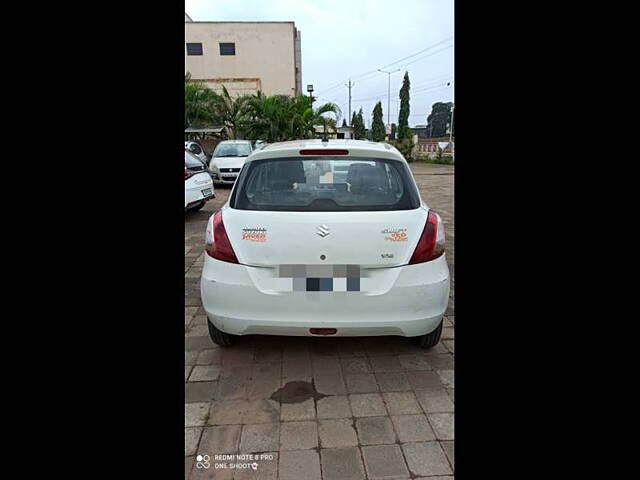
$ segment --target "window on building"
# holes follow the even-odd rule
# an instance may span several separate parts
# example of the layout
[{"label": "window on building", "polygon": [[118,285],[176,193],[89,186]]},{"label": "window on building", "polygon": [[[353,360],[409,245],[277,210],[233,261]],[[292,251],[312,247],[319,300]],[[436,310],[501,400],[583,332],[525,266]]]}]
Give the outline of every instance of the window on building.
[{"label": "window on building", "polygon": [[235,55],[235,43],[219,43],[220,53],[220,55]]},{"label": "window on building", "polygon": [[202,43],[186,43],[187,55],[193,56],[195,55],[199,55],[199,56],[203,55]]}]

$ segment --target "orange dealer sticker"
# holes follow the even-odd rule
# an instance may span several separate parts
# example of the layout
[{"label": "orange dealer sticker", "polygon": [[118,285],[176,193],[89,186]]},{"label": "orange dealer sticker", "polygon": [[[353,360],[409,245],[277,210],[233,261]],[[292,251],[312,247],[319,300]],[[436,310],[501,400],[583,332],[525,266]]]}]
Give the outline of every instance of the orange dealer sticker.
[{"label": "orange dealer sticker", "polygon": [[405,229],[385,229],[380,232],[385,235],[384,239],[385,241],[398,242],[404,242],[408,241],[408,236]]},{"label": "orange dealer sticker", "polygon": [[262,228],[243,228],[242,240],[250,241],[255,242],[266,242],[267,235],[266,234],[266,229]]}]

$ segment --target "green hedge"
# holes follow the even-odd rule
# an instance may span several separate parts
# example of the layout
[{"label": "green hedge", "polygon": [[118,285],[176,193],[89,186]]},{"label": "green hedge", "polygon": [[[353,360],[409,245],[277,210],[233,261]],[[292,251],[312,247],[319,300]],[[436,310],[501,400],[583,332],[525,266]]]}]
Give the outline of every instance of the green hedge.
[{"label": "green hedge", "polygon": [[454,165],[454,159],[451,154],[433,155],[427,155],[423,154],[421,155],[416,155],[415,160],[419,162],[434,164],[439,164]]}]

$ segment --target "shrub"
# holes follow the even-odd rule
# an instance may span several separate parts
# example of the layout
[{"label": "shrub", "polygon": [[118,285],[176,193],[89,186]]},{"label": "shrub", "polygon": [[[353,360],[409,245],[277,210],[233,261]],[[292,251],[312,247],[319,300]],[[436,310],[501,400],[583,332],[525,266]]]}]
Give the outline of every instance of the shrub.
[{"label": "shrub", "polygon": [[439,156],[437,155],[421,154],[415,155],[415,160],[420,162],[432,164],[439,164],[454,165],[454,160],[452,154],[443,154]]},{"label": "shrub", "polygon": [[408,138],[409,139],[397,140],[391,140],[387,142],[395,147],[396,147],[405,158],[408,162],[412,162],[414,159],[412,153],[414,146],[412,139]]}]

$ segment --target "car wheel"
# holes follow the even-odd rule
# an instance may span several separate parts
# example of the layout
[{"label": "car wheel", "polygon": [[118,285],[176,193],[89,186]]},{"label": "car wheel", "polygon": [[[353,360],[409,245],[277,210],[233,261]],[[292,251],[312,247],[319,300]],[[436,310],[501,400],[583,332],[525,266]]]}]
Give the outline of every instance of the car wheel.
[{"label": "car wheel", "polygon": [[234,344],[237,336],[228,334],[219,330],[208,320],[208,328],[211,340],[216,344],[222,347],[226,347]]},{"label": "car wheel", "polygon": [[443,322],[442,319],[437,328],[433,331],[428,334],[418,337],[417,338],[418,344],[421,348],[425,349],[429,349],[435,346],[439,341],[441,337],[443,326]]}]

